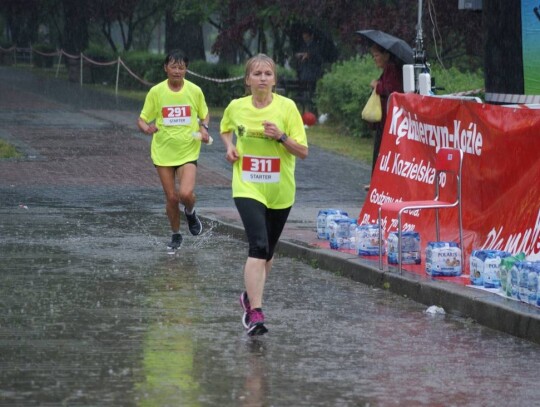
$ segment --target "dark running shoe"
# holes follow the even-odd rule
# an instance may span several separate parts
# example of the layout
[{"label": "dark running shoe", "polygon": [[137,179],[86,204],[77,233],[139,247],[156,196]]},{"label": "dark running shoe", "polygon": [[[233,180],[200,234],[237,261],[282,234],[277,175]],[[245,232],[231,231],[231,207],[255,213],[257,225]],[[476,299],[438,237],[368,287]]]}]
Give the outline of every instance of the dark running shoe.
[{"label": "dark running shoe", "polygon": [[244,311],[242,318],[242,322],[243,326],[247,329],[249,329],[249,314],[251,310],[251,308],[248,296],[246,291],[243,291],[240,297],[240,304],[242,307]]},{"label": "dark running shoe", "polygon": [[184,207],[184,212],[188,223],[188,227],[191,234],[196,236],[197,235],[201,234],[202,230],[202,224],[200,220],[196,214],[195,210],[191,215],[187,214],[185,209]]},{"label": "dark running shoe", "polygon": [[247,332],[248,336],[255,336],[262,335],[268,332],[268,329],[264,325],[264,315],[261,309],[252,309],[249,314],[249,327]]},{"label": "dark running shoe", "polygon": [[172,251],[174,251],[178,249],[181,245],[183,240],[182,236],[180,233],[176,233],[172,235],[172,237],[171,241],[168,245],[167,248]]}]

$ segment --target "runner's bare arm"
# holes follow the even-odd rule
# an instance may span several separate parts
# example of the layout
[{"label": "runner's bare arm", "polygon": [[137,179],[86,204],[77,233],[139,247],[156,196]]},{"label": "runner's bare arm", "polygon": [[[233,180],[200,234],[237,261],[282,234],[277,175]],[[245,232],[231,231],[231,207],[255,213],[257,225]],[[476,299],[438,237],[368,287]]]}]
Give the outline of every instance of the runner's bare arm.
[{"label": "runner's bare arm", "polygon": [[153,122],[149,124],[147,123],[140,117],[139,116],[137,123],[138,127],[142,132],[146,134],[151,135],[158,131],[158,129]]},{"label": "runner's bare arm", "polygon": [[239,156],[235,146],[233,142],[233,133],[231,132],[227,132],[225,133],[221,133],[220,135],[222,140],[226,147],[226,159],[231,163],[233,163],[239,159]]}]

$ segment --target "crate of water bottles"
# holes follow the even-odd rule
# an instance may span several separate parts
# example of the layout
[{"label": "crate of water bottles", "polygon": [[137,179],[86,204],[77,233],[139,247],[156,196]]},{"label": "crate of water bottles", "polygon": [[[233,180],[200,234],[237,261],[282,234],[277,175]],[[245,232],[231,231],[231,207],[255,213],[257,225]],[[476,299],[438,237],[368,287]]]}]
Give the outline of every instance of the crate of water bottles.
[{"label": "crate of water bottles", "polygon": [[471,285],[479,286],[483,286],[486,288],[497,288],[501,286],[500,277],[500,267],[502,259],[511,256],[511,253],[499,250],[481,249],[479,250],[473,250],[469,259],[470,271],[470,281]]},{"label": "crate of water bottles", "polygon": [[330,221],[329,226],[329,238],[330,248],[336,250],[348,250],[355,249],[355,233],[357,224],[356,219],[347,217],[343,218],[337,218]]},{"label": "crate of water bottles", "polygon": [[506,290],[506,295],[514,299],[536,306],[540,306],[539,278],[540,270],[540,261],[518,261],[515,262],[507,275]]},{"label": "crate of water bottles", "polygon": [[317,238],[321,239],[330,240],[329,232],[330,234],[329,227],[331,222],[336,219],[348,218],[348,213],[340,209],[328,208],[330,209],[323,209],[319,210],[317,218]]},{"label": "crate of water bottles", "polygon": [[[418,232],[408,231],[406,232],[402,232],[402,240],[401,245],[402,253],[402,264],[421,264],[420,234]],[[388,255],[387,259],[389,264],[398,264],[398,232],[390,232],[388,237],[387,244]]]},{"label": "crate of water bottles", "polygon": [[458,276],[462,274],[461,254],[461,250],[456,242],[450,241],[448,242],[439,241],[435,242],[428,242],[426,249],[426,273],[432,276]]},{"label": "crate of water bottles", "polygon": [[[379,228],[378,224],[362,224],[357,226],[356,231],[356,244],[357,254],[361,256],[372,256],[379,255]],[[382,254],[385,254],[385,245],[383,239],[383,243],[381,246],[382,250]]]}]

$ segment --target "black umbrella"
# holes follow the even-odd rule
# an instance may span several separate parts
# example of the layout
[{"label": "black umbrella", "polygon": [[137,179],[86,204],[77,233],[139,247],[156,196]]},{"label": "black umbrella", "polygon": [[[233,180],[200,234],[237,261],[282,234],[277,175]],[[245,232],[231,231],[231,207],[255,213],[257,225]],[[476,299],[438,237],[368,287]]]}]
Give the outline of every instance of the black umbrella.
[{"label": "black umbrella", "polygon": [[382,47],[406,64],[412,64],[414,60],[412,48],[403,40],[393,36],[385,32],[377,30],[361,30],[356,32]]}]

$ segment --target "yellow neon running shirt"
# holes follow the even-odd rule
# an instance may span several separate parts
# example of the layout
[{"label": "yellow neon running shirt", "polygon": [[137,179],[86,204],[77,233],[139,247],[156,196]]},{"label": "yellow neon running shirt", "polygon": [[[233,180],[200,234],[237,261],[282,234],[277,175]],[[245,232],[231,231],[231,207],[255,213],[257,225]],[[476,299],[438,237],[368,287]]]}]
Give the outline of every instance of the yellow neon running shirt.
[{"label": "yellow neon running shirt", "polygon": [[236,138],[236,147],[240,157],[233,165],[232,196],[237,197],[252,198],[272,209],[283,209],[293,205],[296,191],[294,174],[296,161],[296,157],[287,151],[284,145],[275,140],[264,136],[262,123],[266,120],[275,123],[286,135],[307,148],[307,138],[301,116],[293,100],[274,93],[271,104],[261,109],[255,108],[252,104],[252,97],[249,96],[234,100],[227,107],[220,125],[221,133],[235,132]]},{"label": "yellow neon running shirt", "polygon": [[166,80],[152,87],[146,97],[140,117],[147,122],[155,121],[156,127],[160,130],[153,135],[151,146],[151,157],[154,164],[160,166],[177,166],[198,159],[202,142],[193,138],[193,132],[199,132],[199,124],[197,119],[204,119],[208,113],[208,108],[202,91],[199,87],[184,78],[184,84],[181,90],[177,92],[172,91],[169,87]]}]

